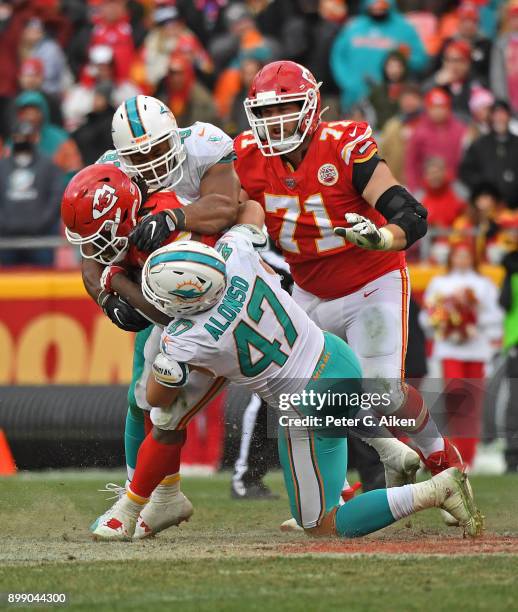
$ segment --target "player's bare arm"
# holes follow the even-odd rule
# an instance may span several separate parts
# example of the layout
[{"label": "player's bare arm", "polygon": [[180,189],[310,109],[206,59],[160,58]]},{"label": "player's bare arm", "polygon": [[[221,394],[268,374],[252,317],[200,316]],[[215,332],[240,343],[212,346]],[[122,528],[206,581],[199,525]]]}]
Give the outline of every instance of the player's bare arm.
[{"label": "player's bare arm", "polygon": [[346,221],[352,226],[347,228],[341,227],[335,228],[335,232],[357,246],[370,250],[391,250],[396,251],[406,249],[426,234],[427,228],[427,211],[407,190],[396,181],[386,163],[376,157],[371,163],[364,166],[367,173],[373,165],[375,165],[364,186],[360,181],[362,197],[373,207],[384,216],[388,223],[382,227],[378,227],[370,220],[360,215],[353,213],[346,214]]},{"label": "player's bare arm", "polygon": [[186,207],[171,209],[150,217],[145,217],[137,226],[131,235],[131,242],[140,250],[150,252],[159,248],[170,233],[176,230],[184,230],[209,235],[217,233],[235,223],[239,202],[240,183],[231,163],[219,163],[207,170],[200,183],[200,198]]}]

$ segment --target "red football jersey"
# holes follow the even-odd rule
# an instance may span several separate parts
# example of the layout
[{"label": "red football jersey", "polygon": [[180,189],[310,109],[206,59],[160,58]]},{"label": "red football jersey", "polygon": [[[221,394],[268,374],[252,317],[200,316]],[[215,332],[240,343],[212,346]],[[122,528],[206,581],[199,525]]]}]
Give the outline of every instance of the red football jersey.
[{"label": "red football jersey", "polygon": [[[140,218],[146,214],[156,215],[164,210],[178,208],[182,206],[176,195],[172,192],[163,191],[152,195],[145,203],[139,211]],[[174,230],[161,246],[180,240],[196,239],[210,246],[214,246],[221,234],[210,236],[203,236],[184,230],[182,231]],[[150,253],[140,251],[131,243],[129,249],[124,261],[124,265],[141,269],[144,265],[146,260]]]},{"label": "red football jersey", "polygon": [[265,210],[266,224],[269,234],[283,253],[296,283],[305,290],[323,299],[333,299],[355,292],[369,282],[388,272],[406,267],[404,252],[368,251],[350,244],[333,232],[334,227],[345,225],[345,213],[352,212],[368,217],[379,226],[387,224],[385,218],[364,200],[352,184],[353,165],[369,160],[378,150],[370,127],[364,122],[336,121],[321,123],[314,134],[310,145],[302,162],[296,170],[279,156],[266,157],[258,150],[251,132],[244,132],[235,139],[235,166],[243,188],[252,199],[259,201]]}]

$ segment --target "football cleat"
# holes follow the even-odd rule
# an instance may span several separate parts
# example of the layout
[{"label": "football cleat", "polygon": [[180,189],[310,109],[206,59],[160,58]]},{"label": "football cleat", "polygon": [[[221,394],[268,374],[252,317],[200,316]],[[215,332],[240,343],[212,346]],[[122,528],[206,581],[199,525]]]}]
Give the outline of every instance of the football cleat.
[{"label": "football cleat", "polygon": [[246,500],[253,499],[265,499],[270,500],[279,499],[279,495],[272,492],[269,487],[262,482],[262,479],[252,483],[246,484],[241,480],[233,479],[231,483],[231,497],[234,499]]},{"label": "football cleat", "polygon": [[303,528],[299,525],[298,524],[294,518],[290,518],[282,523],[279,529],[283,532],[292,532],[303,531]]},{"label": "football cleat", "polygon": [[[101,492],[106,492],[113,494],[105,499],[109,500],[114,499],[119,500],[125,495],[126,491],[125,487],[123,487],[115,483],[107,483],[104,489],[98,490]],[[101,515],[91,524],[89,529],[93,533],[99,524],[103,522],[109,515],[115,505],[116,501],[106,512]]]},{"label": "football cleat", "polygon": [[111,509],[99,523],[93,532],[93,536],[94,540],[124,541],[130,541],[134,534],[138,516],[142,510],[142,505],[130,500],[125,494]]},{"label": "football cleat", "polygon": [[471,487],[466,474],[457,468],[448,468],[427,481],[414,486],[414,506],[416,511],[431,507],[439,507],[457,520],[464,531],[464,536],[476,537],[481,535],[484,528],[484,519],[479,510],[476,508]]},{"label": "football cleat", "polygon": [[357,491],[362,488],[362,486],[361,482],[356,482],[358,483],[353,484],[342,490],[341,497],[344,503],[349,501],[355,496],[356,492]]},{"label": "football cleat", "polygon": [[466,467],[463,461],[460,453],[453,443],[448,438],[444,438],[444,450],[435,452],[426,458],[421,453],[421,457],[426,469],[430,471],[431,475],[434,476],[449,468],[455,467],[461,471],[465,471]]},{"label": "football cleat", "polygon": [[149,502],[142,510],[138,518],[133,537],[135,539],[142,539],[153,536],[162,531],[172,526],[178,526],[183,522],[189,520],[193,513],[193,505],[189,500],[182,492],[175,488],[174,492],[170,490],[172,486],[166,485],[159,485],[154,491]]},{"label": "football cleat", "polygon": [[388,488],[402,486],[406,484],[412,484],[416,482],[416,474],[420,466],[420,457],[414,450],[396,438],[390,437],[385,438],[379,437],[377,438],[362,438],[363,441],[372,447],[377,451],[384,466],[386,486]]}]

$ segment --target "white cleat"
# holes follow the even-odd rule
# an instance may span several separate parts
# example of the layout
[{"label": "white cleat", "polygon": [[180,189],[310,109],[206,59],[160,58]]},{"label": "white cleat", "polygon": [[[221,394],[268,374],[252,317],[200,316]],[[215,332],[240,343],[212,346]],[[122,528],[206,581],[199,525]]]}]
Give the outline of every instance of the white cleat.
[{"label": "white cleat", "polygon": [[133,538],[140,539],[151,537],[164,530],[172,526],[178,526],[184,521],[188,521],[193,513],[193,505],[185,495],[180,491],[170,492],[171,487],[166,485],[158,485],[151,497],[149,502],[143,509],[138,518]]},{"label": "white cleat", "polygon": [[393,438],[363,438],[361,439],[377,451],[384,466],[386,485],[387,488],[398,487],[408,484],[412,484],[416,482],[416,474],[420,466],[420,457],[415,451],[405,444],[397,439]]},{"label": "white cleat", "polygon": [[93,538],[96,540],[119,541],[130,541],[133,537],[135,530],[137,519],[143,506],[134,502],[125,495],[104,515],[104,518],[93,531]]},{"label": "white cleat", "polygon": [[280,529],[283,532],[297,532],[304,531],[302,527],[298,524],[294,518],[292,518],[285,521],[281,524]]},{"label": "white cleat", "polygon": [[452,516],[463,529],[465,536],[476,537],[481,535],[484,528],[484,518],[475,505],[472,490],[466,474],[462,472],[457,468],[450,468],[434,476],[429,480],[414,486],[414,504],[416,510],[434,506],[442,509]]},{"label": "white cleat", "polygon": [[[120,500],[124,496],[126,492],[126,488],[117,484],[113,483],[107,483],[104,489],[98,490],[101,492],[105,492],[112,493],[112,495],[106,499],[110,500],[113,499]],[[91,524],[89,529],[93,533],[99,524],[105,521],[105,519],[109,516],[117,502],[115,502],[106,512],[101,515]]]}]

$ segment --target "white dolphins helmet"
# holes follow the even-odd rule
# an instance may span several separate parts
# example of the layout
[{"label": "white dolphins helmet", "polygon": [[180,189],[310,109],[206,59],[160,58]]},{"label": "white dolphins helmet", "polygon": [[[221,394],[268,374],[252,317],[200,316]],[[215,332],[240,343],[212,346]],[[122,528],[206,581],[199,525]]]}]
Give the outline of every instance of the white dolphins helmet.
[{"label": "white dolphins helmet", "polygon": [[193,314],[207,310],[216,304],[222,295],[226,285],[226,273],[225,260],[215,249],[200,242],[188,240],[174,242],[155,251],[148,257],[142,272],[142,291],[145,298],[159,310],[169,316]]},{"label": "white dolphins helmet", "polygon": [[112,133],[113,143],[121,163],[122,169],[131,176],[137,176],[144,179],[149,189],[153,190],[171,187],[180,182],[183,176],[183,163],[186,157],[186,153],[181,141],[179,130],[174,116],[168,107],[159,100],[150,96],[138,95],[128,99],[119,106],[115,112],[112,123]]}]

